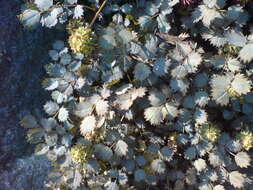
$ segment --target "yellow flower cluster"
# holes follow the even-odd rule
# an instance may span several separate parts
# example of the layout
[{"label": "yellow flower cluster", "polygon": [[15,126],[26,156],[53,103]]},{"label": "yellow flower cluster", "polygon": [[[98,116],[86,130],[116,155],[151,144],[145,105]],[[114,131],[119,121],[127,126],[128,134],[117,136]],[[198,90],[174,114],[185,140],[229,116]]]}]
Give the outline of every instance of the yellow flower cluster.
[{"label": "yellow flower cluster", "polygon": [[237,56],[239,52],[241,49],[241,47],[234,46],[227,43],[226,43],[223,48],[223,52],[224,56],[228,57],[232,57]]},{"label": "yellow flower cluster", "polygon": [[232,86],[229,86],[227,89],[227,91],[230,97],[233,98],[239,98],[240,96],[240,94],[235,91]]},{"label": "yellow flower cluster", "polygon": [[251,132],[247,131],[242,131],[238,136],[238,137],[241,142],[243,148],[248,151],[250,149],[253,147],[253,134]]},{"label": "yellow flower cluster", "polygon": [[91,151],[87,146],[78,144],[74,146],[71,149],[71,156],[73,161],[77,163],[85,163],[91,154]]},{"label": "yellow flower cluster", "polygon": [[95,44],[93,33],[91,29],[87,27],[82,26],[72,31],[72,32],[70,36],[68,41],[71,49],[73,52],[74,53],[78,54],[79,53],[83,54],[87,54],[91,53],[92,50],[94,50],[94,42]]},{"label": "yellow flower cluster", "polygon": [[209,124],[206,124],[202,126],[200,130],[201,136],[204,139],[208,141],[213,142],[217,141],[218,137],[219,138],[221,131],[220,129],[214,126]]}]

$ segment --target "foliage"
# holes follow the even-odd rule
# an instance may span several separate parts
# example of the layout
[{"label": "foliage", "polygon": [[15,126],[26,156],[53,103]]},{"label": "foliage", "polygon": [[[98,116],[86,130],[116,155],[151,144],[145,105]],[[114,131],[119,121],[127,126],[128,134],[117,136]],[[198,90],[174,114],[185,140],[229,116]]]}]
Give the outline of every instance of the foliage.
[{"label": "foliage", "polygon": [[51,94],[51,99],[44,104],[44,114],[31,114],[23,117],[20,124],[27,129],[27,141],[36,145],[35,154],[46,154],[55,169],[50,173],[46,186],[55,189],[67,188],[72,189],[148,189],[152,187],[161,189],[188,190],[195,189],[204,190],[208,189],[223,190],[229,188],[249,188],[252,179],[248,169],[251,165],[251,153],[253,145],[253,94],[252,90],[253,70],[253,26],[249,7],[253,8],[251,3],[246,1],[240,4],[235,1],[215,0],[192,1],[188,0],[127,1],[123,0],[109,0],[102,3],[96,0],[83,1],[73,0],[56,1],[50,0],[36,0],[31,4],[27,4],[19,17],[24,26],[31,29],[40,23],[43,27],[54,28],[68,36],[66,40],[56,40],[49,51],[51,62],[45,65],[47,76],[42,83],[43,88]]}]

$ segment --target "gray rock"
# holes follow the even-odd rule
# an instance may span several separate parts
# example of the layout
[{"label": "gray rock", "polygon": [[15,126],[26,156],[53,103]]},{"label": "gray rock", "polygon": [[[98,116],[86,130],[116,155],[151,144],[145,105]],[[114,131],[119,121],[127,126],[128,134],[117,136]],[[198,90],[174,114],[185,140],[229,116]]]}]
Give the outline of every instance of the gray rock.
[{"label": "gray rock", "polygon": [[43,67],[48,61],[48,51],[53,41],[59,36],[59,31],[58,33],[46,30],[40,27],[34,31],[26,31],[19,22],[17,15],[20,14],[20,9],[23,2],[20,0],[12,0],[10,1],[0,1],[0,87],[0,190],[21,190],[23,189],[30,190],[34,189],[39,190],[44,190],[43,181],[47,173],[50,164],[44,159],[36,159],[32,156],[33,146],[26,143],[25,138],[26,131],[18,124],[22,116],[28,112],[32,112],[36,109],[42,110],[42,106],[48,97],[47,93],[42,89],[41,84],[45,73]]}]

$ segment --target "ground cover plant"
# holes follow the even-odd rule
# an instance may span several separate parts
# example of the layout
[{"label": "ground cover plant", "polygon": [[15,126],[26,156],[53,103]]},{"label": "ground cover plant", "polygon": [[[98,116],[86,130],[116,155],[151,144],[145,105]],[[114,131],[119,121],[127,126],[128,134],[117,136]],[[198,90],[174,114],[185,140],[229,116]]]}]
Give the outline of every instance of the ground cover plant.
[{"label": "ground cover plant", "polygon": [[36,0],[25,4],[19,17],[21,21],[27,29],[32,29],[39,25],[50,28],[49,32],[62,32],[66,34],[66,40],[56,39],[48,53],[52,62],[44,64],[47,76],[42,83],[43,88],[51,94],[43,108],[43,112],[33,112],[22,119],[20,124],[27,129],[27,141],[36,145],[34,154],[41,155],[46,154],[54,169],[49,174],[45,187],[55,189],[128,190],[133,189],[204,190],[251,189],[252,171],[251,162],[253,142],[253,94],[252,90],[253,68],[253,22],[252,17],[253,5],[251,0],[237,0],[233,1],[217,0],[107,0],[103,1],[95,0],[82,1],[78,0]]}]

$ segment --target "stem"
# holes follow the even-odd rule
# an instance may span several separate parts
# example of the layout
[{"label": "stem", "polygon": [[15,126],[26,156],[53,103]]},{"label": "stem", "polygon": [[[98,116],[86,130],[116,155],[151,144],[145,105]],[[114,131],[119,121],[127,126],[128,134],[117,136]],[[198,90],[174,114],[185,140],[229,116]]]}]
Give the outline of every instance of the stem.
[{"label": "stem", "polygon": [[105,5],[108,0],[104,0],[104,1],[96,13],[91,22],[89,26],[91,28],[99,15],[100,11],[101,12]]}]

